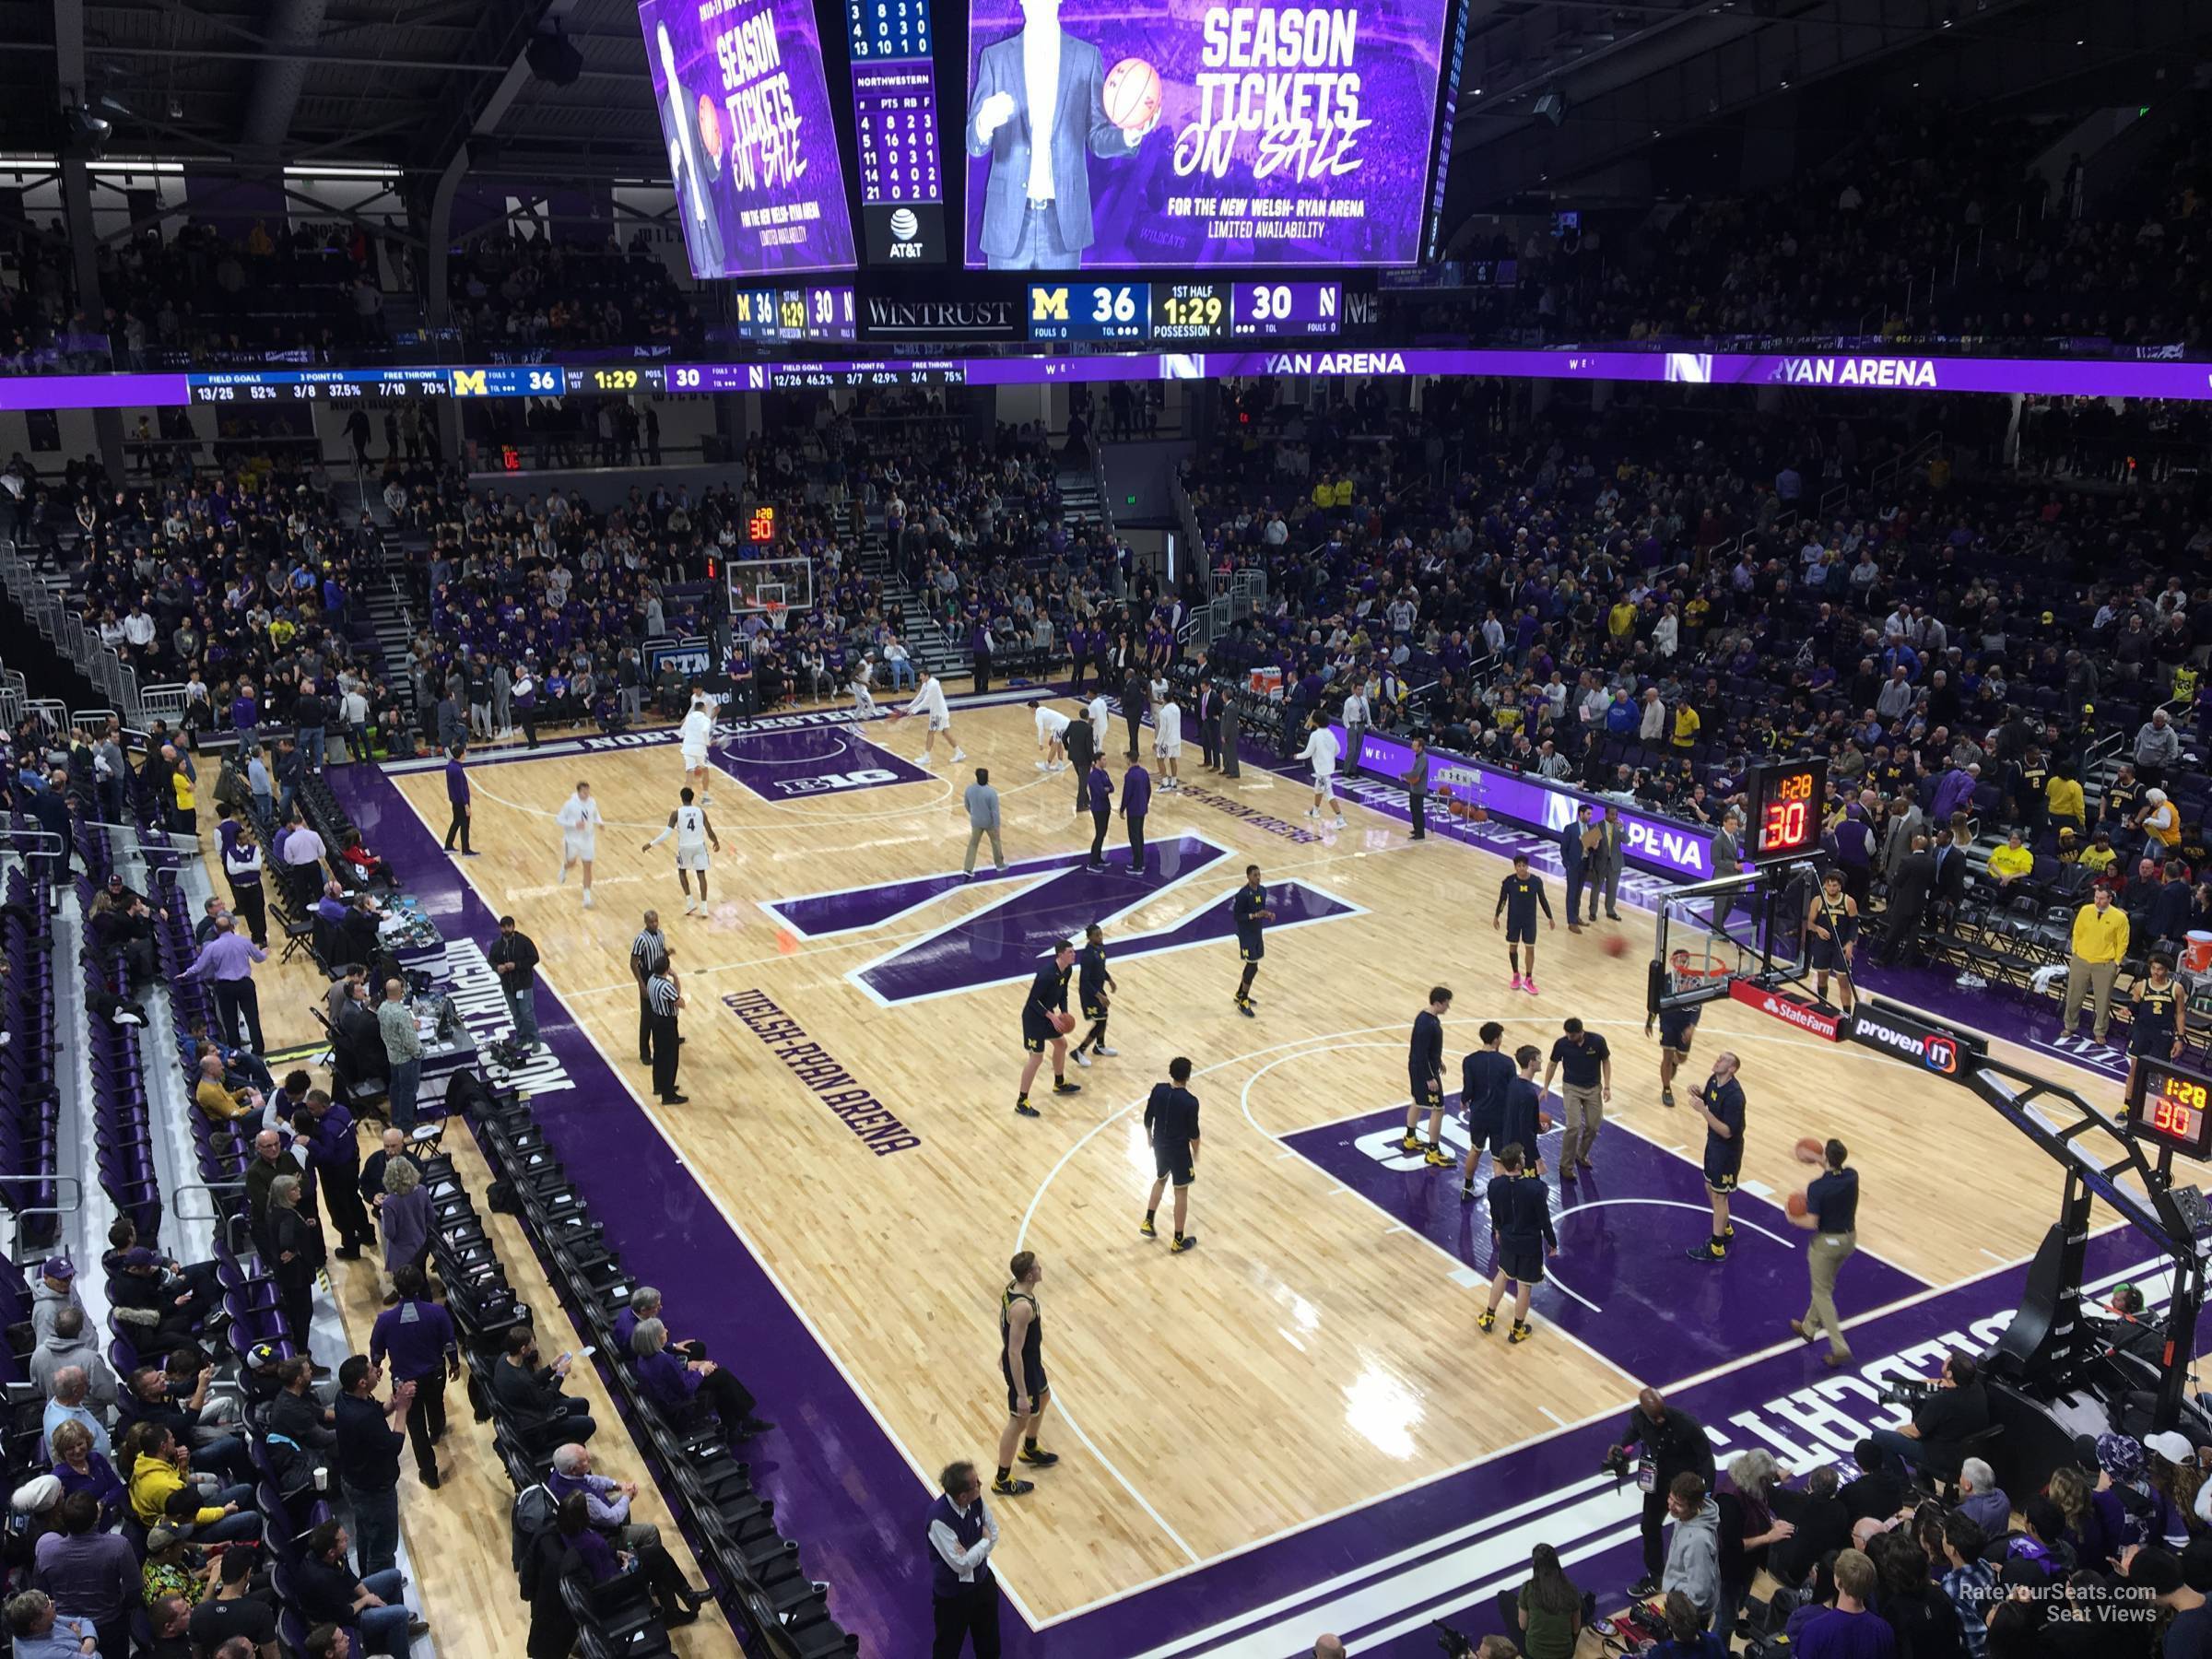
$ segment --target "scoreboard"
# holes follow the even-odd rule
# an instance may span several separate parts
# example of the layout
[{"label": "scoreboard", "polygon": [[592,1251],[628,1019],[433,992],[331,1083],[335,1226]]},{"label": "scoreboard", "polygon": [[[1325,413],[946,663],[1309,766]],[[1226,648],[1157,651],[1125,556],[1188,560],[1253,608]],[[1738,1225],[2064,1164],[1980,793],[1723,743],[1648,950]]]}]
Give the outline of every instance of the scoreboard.
[{"label": "scoreboard", "polygon": [[1029,330],[1031,342],[1198,340],[1219,337],[1268,338],[1334,336],[1339,329],[1343,287],[1337,282],[1263,282],[1218,280],[1180,282],[1089,282],[1032,283],[1029,288]]},{"label": "scoreboard", "polygon": [[854,289],[849,286],[764,287],[747,285],[733,289],[730,307],[734,330],[740,339],[765,342],[794,342],[808,340],[853,341],[857,336]]},{"label": "scoreboard", "polygon": [[845,0],[855,147],[866,255],[872,264],[939,264],[946,257],[943,170],[933,51],[935,43],[930,0]]}]

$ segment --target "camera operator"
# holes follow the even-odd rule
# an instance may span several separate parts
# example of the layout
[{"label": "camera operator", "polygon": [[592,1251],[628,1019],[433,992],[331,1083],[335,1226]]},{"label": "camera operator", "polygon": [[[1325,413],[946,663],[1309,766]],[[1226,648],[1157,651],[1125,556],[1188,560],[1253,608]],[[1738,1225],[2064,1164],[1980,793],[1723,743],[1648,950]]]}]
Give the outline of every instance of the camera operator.
[{"label": "camera operator", "polygon": [[1888,1468],[1910,1477],[1915,1467],[1951,1480],[1958,1477],[1966,1440],[1989,1427],[1991,1417],[1985,1385],[1980,1380],[1976,1361],[1970,1356],[1955,1353],[1948,1357],[1932,1392],[1912,1406],[1912,1419],[1902,1430],[1874,1428],[1868,1437]]},{"label": "camera operator", "polygon": [[2155,1366],[2161,1364],[2166,1338],[2162,1325],[2146,1311],[2142,1291],[2129,1283],[2115,1287],[2108,1304],[2113,1317],[2112,1321],[2098,1320],[2095,1324],[2116,1351],[2126,1353]]},{"label": "camera operator", "polygon": [[1695,1474],[1709,1490],[1713,1483],[1714,1463],[1712,1443],[1701,1422],[1688,1413],[1667,1406],[1657,1389],[1642,1388],[1618,1441],[1606,1459],[1617,1474],[1625,1472],[1628,1452],[1640,1444],[1654,1465],[1653,1484],[1643,1494],[1641,1537],[1644,1575],[1628,1593],[1641,1599],[1657,1592],[1665,1559],[1663,1528],[1667,1516],[1667,1489],[1677,1475]]}]

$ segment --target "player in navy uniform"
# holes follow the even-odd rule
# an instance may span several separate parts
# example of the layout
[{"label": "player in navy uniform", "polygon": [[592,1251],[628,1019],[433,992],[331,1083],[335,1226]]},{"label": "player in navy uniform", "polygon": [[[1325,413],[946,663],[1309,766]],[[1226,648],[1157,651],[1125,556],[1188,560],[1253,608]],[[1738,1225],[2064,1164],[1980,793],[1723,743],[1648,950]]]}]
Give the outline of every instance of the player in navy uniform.
[{"label": "player in navy uniform", "polygon": [[2131,998],[2127,1093],[2132,1097],[2136,1082],[2136,1074],[2140,1057],[2168,1060],[2175,1053],[2187,1013],[2180,984],[2174,980],[2175,958],[2162,950],[2149,954],[2147,976],[2136,983]]},{"label": "player in navy uniform", "polygon": [[1171,1179],[1174,1189],[1172,1254],[1196,1247],[1195,1232],[1186,1232],[1188,1194],[1200,1148],[1199,1103],[1187,1088],[1193,1067],[1190,1059],[1180,1056],[1170,1062],[1170,1081],[1154,1086],[1145,1108],[1144,1124],[1155,1155],[1156,1174],[1140,1232],[1147,1238],[1156,1237],[1155,1216]]},{"label": "player in navy uniform", "polygon": [[1082,1016],[1093,1024],[1071,1053],[1078,1066],[1088,1066],[1086,1049],[1092,1049],[1102,1057],[1114,1057],[1118,1052],[1105,1043],[1111,994],[1119,989],[1108,969],[1101,925],[1095,924],[1087,925],[1085,944],[1078,957],[1078,994]]},{"label": "player in navy uniform", "polygon": [[[1700,1016],[1698,1006],[1662,1007],[1656,1016],[1648,1016],[1643,1035],[1652,1036],[1655,1018],[1658,1025],[1661,1047],[1660,1075],[1663,1105],[1672,1109],[1677,1103],[1672,1084],[1678,1068],[1689,1054]],[[1686,959],[1687,952],[1677,952],[1677,957]]]},{"label": "player in navy uniform", "polygon": [[1510,1282],[1515,1288],[1513,1318],[1507,1340],[1517,1345],[1532,1334],[1526,1318],[1533,1287],[1544,1280],[1544,1255],[1558,1253],[1558,1241],[1549,1211],[1549,1192],[1540,1176],[1524,1169],[1528,1155],[1517,1141],[1507,1145],[1496,1157],[1500,1171],[1488,1184],[1487,1195],[1492,1228],[1494,1272],[1488,1306],[1478,1318],[1478,1327],[1486,1335],[1493,1331],[1497,1311]]},{"label": "player in navy uniform", "polygon": [[1039,1448],[1038,1429],[1049,1400],[1049,1385],[1041,1360],[1041,1316],[1036,1295],[1042,1273],[1034,1252],[1023,1251],[1010,1259],[1010,1283],[1002,1292],[1000,1315],[1001,1335],[999,1360],[1006,1382],[1009,1419],[1001,1438],[994,1492],[1003,1496],[1019,1496],[1034,1489],[1030,1481],[1012,1479],[1011,1470],[1016,1459],[1030,1466],[1050,1467],[1059,1461],[1057,1454]]},{"label": "player in navy uniform", "polygon": [[1461,1102],[1470,1137],[1470,1148],[1463,1169],[1462,1203],[1473,1202],[1475,1175],[1481,1154],[1486,1147],[1495,1155],[1506,1144],[1502,1135],[1507,1096],[1518,1075],[1512,1060],[1500,1048],[1504,1029],[1500,1023],[1489,1020],[1478,1030],[1480,1047],[1464,1058]]},{"label": "player in navy uniform", "polygon": [[1236,892],[1232,904],[1240,957],[1244,966],[1234,1001],[1238,1011],[1249,1018],[1256,1016],[1256,1007],[1249,994],[1265,954],[1263,927],[1276,918],[1267,905],[1259,865],[1253,865],[1245,867],[1245,885]]},{"label": "player in navy uniform", "polygon": [[[1431,1167],[1448,1167],[1452,1160],[1440,1146],[1442,1100],[1443,1037],[1441,1018],[1449,1009],[1453,995],[1447,987],[1438,986],[1431,989],[1427,1006],[1414,1018],[1408,1054],[1410,1096],[1400,1148],[1408,1153],[1425,1152],[1425,1163]],[[1424,1108],[1429,1114],[1427,1143],[1417,1137],[1416,1124]]]},{"label": "player in navy uniform", "polygon": [[1811,901],[1806,917],[1806,965],[1815,972],[1815,995],[1825,1004],[1830,971],[1838,977],[1841,1010],[1848,1016],[1856,1003],[1851,957],[1859,928],[1858,902],[1845,892],[1842,873],[1832,869],[1823,875],[1820,893]]},{"label": "player in navy uniform", "polygon": [[1712,1072],[1706,1084],[1691,1091],[1699,1103],[1708,1129],[1701,1164],[1713,1216],[1713,1231],[1706,1242],[1687,1252],[1691,1260],[1716,1263],[1724,1260],[1734,1231],[1729,1217],[1729,1196],[1736,1188],[1740,1173],[1745,1120],[1745,1095],[1737,1077],[1740,1062],[1733,1052],[1724,1051],[1715,1056]]},{"label": "player in navy uniform", "polygon": [[1523,1146],[1530,1171],[1539,1175],[1544,1171],[1538,1137],[1551,1127],[1549,1116],[1542,1108],[1544,1092],[1535,1074],[1543,1060],[1542,1051],[1534,1045],[1522,1045],[1512,1055],[1517,1074],[1505,1091],[1505,1101],[1497,1146],[1517,1144]]},{"label": "player in navy uniform", "polygon": [[1064,938],[1056,943],[1051,962],[1037,971],[1022,1011],[1022,1037],[1028,1057],[1021,1074],[1016,1112],[1026,1117],[1039,1117],[1041,1113],[1030,1104],[1029,1092],[1049,1044],[1054,1075],[1053,1093],[1065,1095],[1080,1091],[1080,1086],[1067,1082],[1065,1076],[1066,1040],[1053,1016],[1066,1013],[1067,989],[1075,959],[1074,946]]},{"label": "player in navy uniform", "polygon": [[[1493,918],[1494,928],[1504,927],[1512,973],[1510,989],[1538,994],[1534,973],[1535,955],[1535,914],[1540,906],[1548,927],[1557,929],[1541,878],[1531,875],[1528,856],[1520,853],[1513,859],[1513,874],[1502,880]],[[1522,969],[1522,951],[1525,947],[1528,968],[1524,978]]]}]

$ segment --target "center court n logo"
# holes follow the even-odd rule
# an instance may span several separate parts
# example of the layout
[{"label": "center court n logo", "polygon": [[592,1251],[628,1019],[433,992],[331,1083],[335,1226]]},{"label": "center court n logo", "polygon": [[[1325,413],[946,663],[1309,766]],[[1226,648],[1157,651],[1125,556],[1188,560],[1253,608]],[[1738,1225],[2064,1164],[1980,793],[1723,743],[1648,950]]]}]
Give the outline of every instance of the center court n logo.
[{"label": "center court n logo", "polygon": [[[956,872],[763,903],[763,909],[796,935],[813,939],[886,926],[977,888],[1001,888],[1003,896],[849,971],[846,978],[879,1005],[890,1006],[1028,980],[1056,940],[1079,937],[1094,921],[1108,929],[1107,956],[1114,962],[1205,945],[1224,946],[1235,936],[1230,901],[1242,867],[1230,848],[1184,833],[1148,846],[1147,877],[1131,876],[1126,849],[1114,849],[1104,870],[1089,869],[1078,852],[1012,865],[1006,876],[967,882]],[[1270,906],[1277,915],[1268,933],[1366,913],[1359,907],[1302,881],[1269,882]],[[1179,920],[1140,932],[1127,933],[1116,924],[1137,909],[1172,904],[1179,896],[1187,903]]]}]

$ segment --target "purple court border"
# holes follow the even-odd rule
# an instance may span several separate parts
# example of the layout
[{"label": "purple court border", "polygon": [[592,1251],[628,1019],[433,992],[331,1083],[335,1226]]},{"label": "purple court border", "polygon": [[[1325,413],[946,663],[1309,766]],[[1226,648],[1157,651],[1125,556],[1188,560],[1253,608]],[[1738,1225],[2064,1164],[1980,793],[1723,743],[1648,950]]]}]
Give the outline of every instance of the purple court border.
[{"label": "purple court border", "polygon": [[[920,1532],[929,1492],[922,1477],[771,1275],[735,1220],[722,1212],[552,989],[541,986],[541,1034],[578,1087],[535,1098],[535,1115],[588,1203],[619,1224],[616,1240],[629,1272],[666,1291],[680,1323],[723,1354],[745,1353],[747,1381],[782,1427],[760,1446],[753,1470],[811,1575],[831,1582],[830,1610],[872,1655],[915,1653],[927,1615],[928,1575]],[[1333,1621],[1364,1652],[1402,1659],[1435,1651],[1425,1620],[1441,1615],[1475,1632],[1488,1628],[1492,1585],[1462,1572],[1459,1551],[1519,1536],[1531,1516],[1589,1521],[1595,1464],[1617,1426],[1610,1412],[1110,1599],[1032,1631],[1011,1606],[1006,1618],[1006,1651],[1019,1659],[1167,1659],[1217,1653],[1245,1659],[1287,1658]],[[1653,1377],[1717,1431],[1814,1456],[1835,1453],[1802,1427],[1864,1383],[1851,1373],[1826,1374],[1812,1355],[1793,1346],[1724,1365],[1719,1374]],[[326,774],[347,809],[449,937],[488,938],[495,917],[381,769],[353,764]],[[1876,1363],[2006,1312],[2025,1277],[2012,1263],[1871,1316],[1852,1331],[1860,1360]],[[1612,1587],[1635,1577],[1638,1554],[1621,1511],[1584,1532],[1555,1538],[1582,1583]],[[2122,1230],[2091,1241],[2091,1277],[2138,1274],[2150,1252]],[[1540,839],[1490,825],[1445,831],[1494,851]],[[1401,820],[1382,785],[1357,783],[1347,794]],[[1664,884],[1630,873],[1622,896]]]}]

